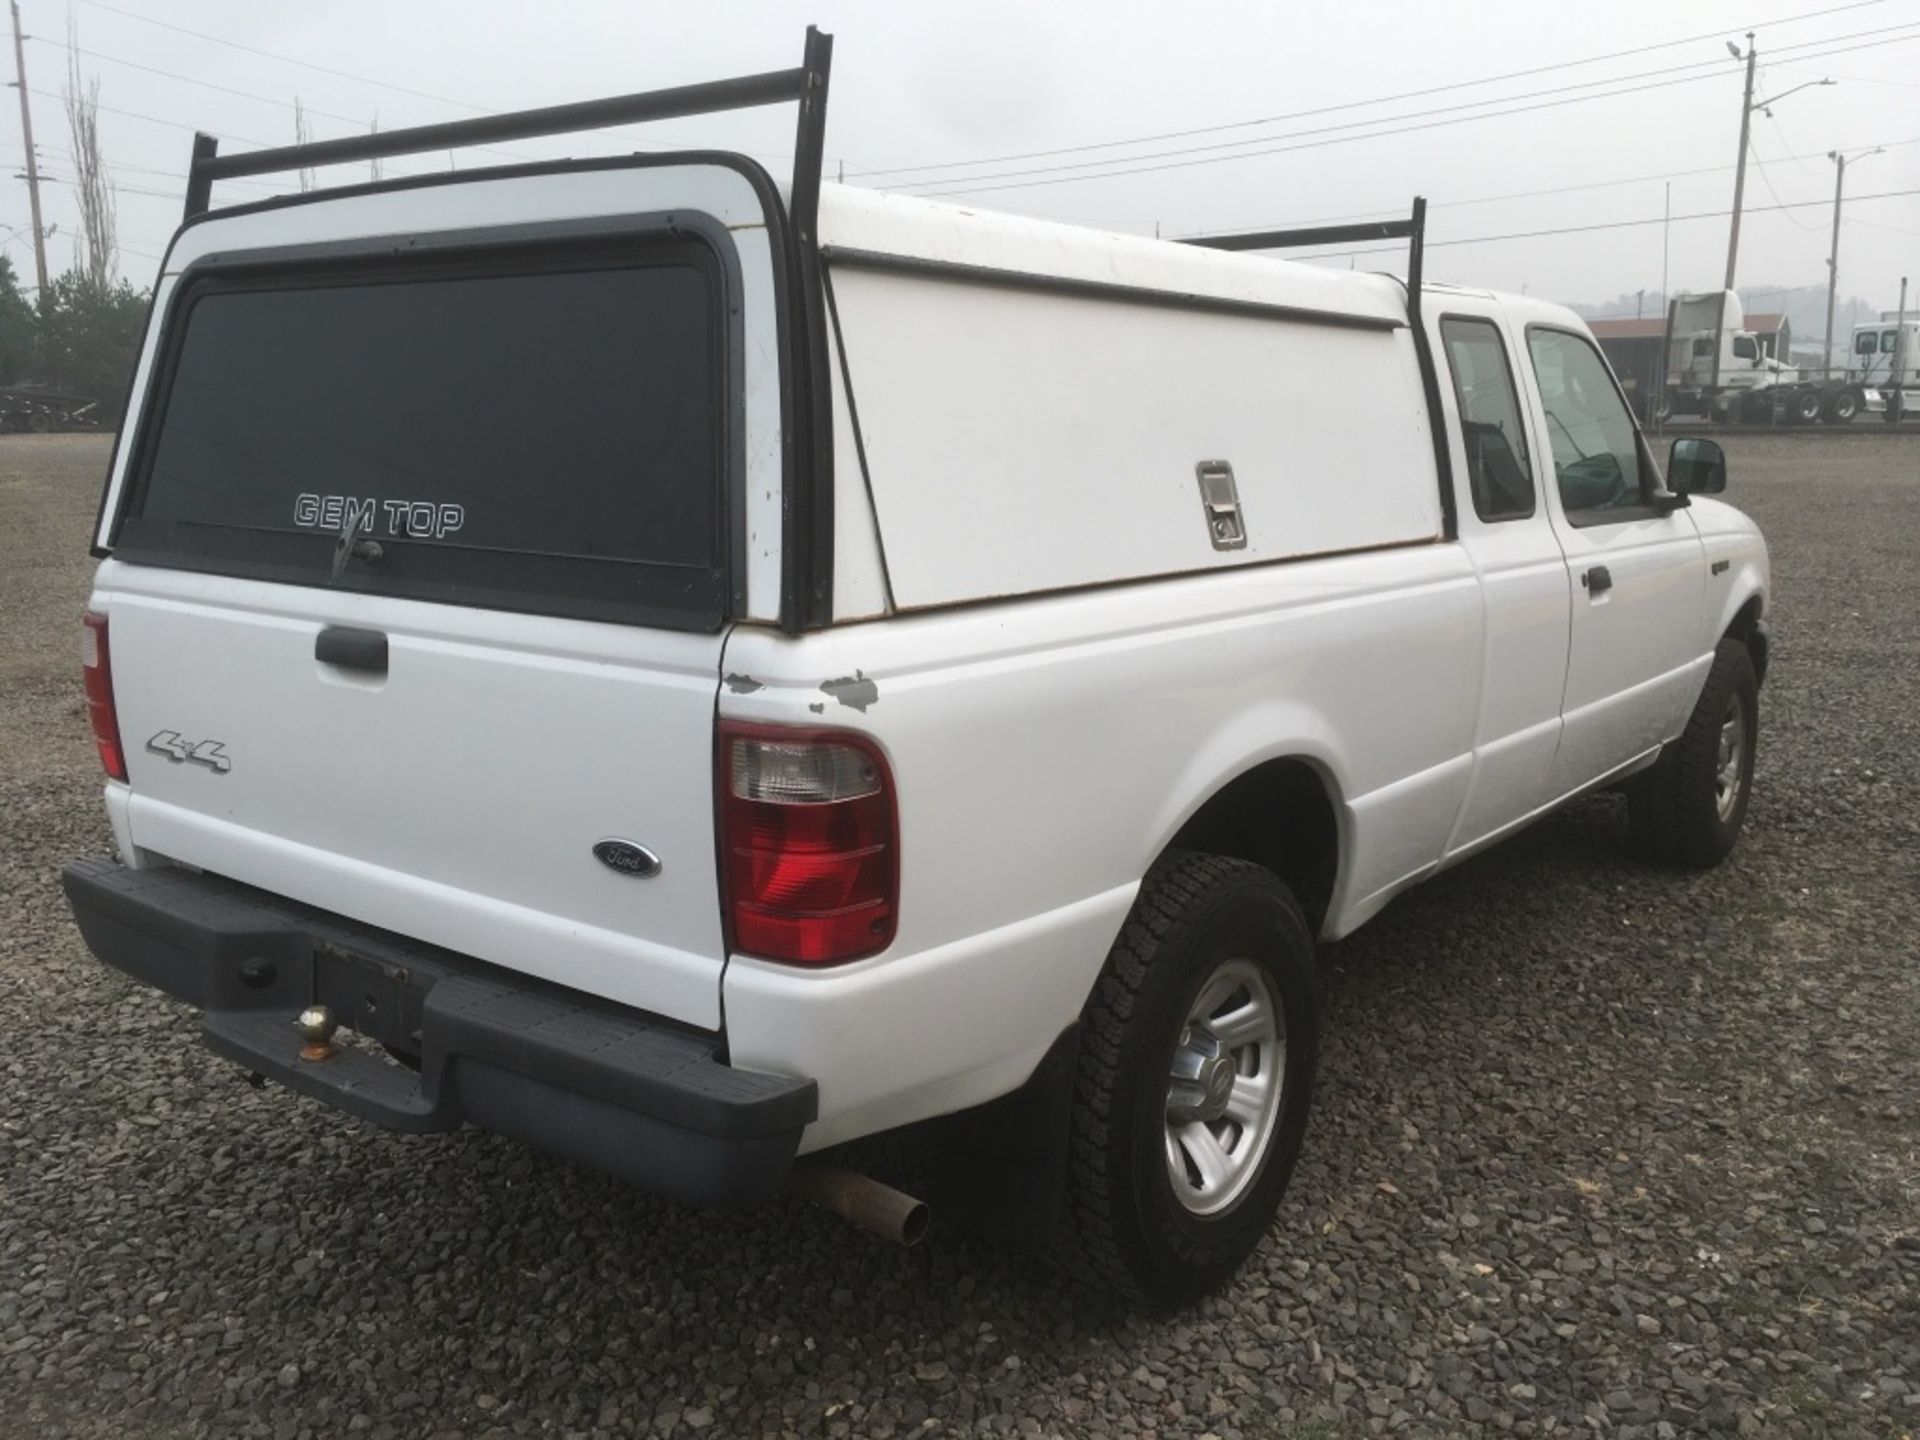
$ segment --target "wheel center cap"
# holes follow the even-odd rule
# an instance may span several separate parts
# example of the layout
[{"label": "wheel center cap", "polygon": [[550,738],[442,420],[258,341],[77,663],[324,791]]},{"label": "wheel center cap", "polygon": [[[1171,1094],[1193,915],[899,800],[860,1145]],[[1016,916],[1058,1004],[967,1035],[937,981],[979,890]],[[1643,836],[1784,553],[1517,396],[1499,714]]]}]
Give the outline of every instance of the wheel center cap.
[{"label": "wheel center cap", "polygon": [[1210,1122],[1220,1119],[1224,1115],[1237,1075],[1237,1069],[1232,1059],[1226,1056],[1220,1056],[1207,1062],[1198,1080],[1204,1097],[1196,1108],[1200,1120]]},{"label": "wheel center cap", "polygon": [[1236,1072],[1232,1060],[1221,1056],[1210,1064],[1206,1082],[1206,1092],[1209,1105],[1223,1108],[1231,1092]]}]

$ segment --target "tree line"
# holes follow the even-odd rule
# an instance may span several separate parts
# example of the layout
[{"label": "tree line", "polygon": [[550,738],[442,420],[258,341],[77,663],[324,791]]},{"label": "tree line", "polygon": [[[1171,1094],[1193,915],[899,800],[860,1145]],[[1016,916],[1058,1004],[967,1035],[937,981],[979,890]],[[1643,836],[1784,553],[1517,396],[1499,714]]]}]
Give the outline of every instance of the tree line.
[{"label": "tree line", "polygon": [[117,426],[144,329],[149,295],[124,279],[106,280],[79,267],[49,282],[44,293],[30,297],[22,288],[10,257],[0,253],[0,387],[36,384],[95,400],[102,426]]}]

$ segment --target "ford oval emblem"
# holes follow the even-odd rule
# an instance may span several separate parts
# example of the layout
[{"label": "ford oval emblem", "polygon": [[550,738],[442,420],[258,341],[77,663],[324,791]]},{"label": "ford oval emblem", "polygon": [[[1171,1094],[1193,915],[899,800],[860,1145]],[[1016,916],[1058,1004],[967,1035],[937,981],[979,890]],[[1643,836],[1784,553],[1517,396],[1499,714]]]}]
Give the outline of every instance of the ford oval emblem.
[{"label": "ford oval emblem", "polygon": [[620,874],[646,878],[656,875],[661,870],[661,860],[645,846],[621,839],[605,839],[592,846],[592,853],[604,865]]}]

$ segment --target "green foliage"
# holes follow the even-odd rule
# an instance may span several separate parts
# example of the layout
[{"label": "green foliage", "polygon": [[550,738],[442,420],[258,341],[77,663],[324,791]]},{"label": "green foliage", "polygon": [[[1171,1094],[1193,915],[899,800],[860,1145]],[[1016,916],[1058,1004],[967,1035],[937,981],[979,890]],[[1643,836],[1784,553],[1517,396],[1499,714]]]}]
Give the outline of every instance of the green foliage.
[{"label": "green foliage", "polygon": [[10,257],[0,252],[0,385],[11,384],[30,377],[33,368],[36,337],[36,318],[32,307],[22,291]]},{"label": "green foliage", "polygon": [[52,281],[38,308],[36,362],[40,379],[59,389],[73,391],[94,398],[100,405],[103,424],[117,423],[140,344],[147,314],[147,295],[123,279],[116,283],[102,283],[76,269]]},{"label": "green foliage", "polygon": [[102,424],[117,424],[145,325],[148,296],[127,282],[101,283],[77,269],[51,282],[37,305],[25,298],[10,259],[0,254],[0,386],[34,382],[96,400]]}]

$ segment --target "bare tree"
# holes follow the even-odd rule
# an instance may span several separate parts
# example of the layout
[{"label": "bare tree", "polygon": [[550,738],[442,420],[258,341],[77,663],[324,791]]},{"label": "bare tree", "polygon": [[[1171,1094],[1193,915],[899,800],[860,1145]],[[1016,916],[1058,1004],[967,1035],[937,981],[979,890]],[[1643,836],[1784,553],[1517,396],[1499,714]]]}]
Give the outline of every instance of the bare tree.
[{"label": "bare tree", "polygon": [[[294,107],[296,143],[303,146],[312,143],[312,133],[300,97],[296,94],[294,98]],[[314,172],[310,167],[302,166],[298,172],[299,185],[302,192],[310,191],[315,186]]]},{"label": "bare tree", "polygon": [[117,228],[116,197],[101,150],[98,123],[100,81],[97,76],[85,80],[81,73],[77,24],[70,13],[68,17],[68,74],[63,97],[72,140],[75,175],[74,183],[81,214],[84,270],[91,281],[102,287],[110,285],[117,271]]}]

